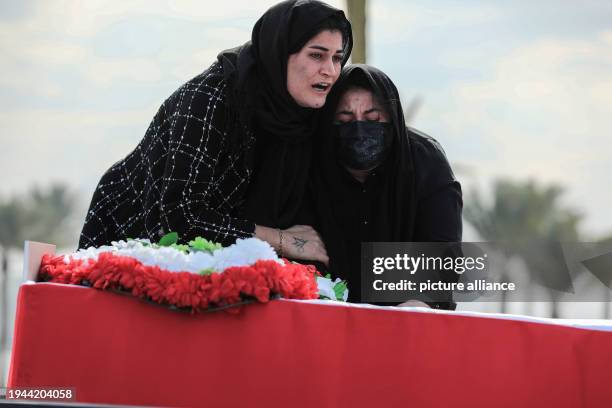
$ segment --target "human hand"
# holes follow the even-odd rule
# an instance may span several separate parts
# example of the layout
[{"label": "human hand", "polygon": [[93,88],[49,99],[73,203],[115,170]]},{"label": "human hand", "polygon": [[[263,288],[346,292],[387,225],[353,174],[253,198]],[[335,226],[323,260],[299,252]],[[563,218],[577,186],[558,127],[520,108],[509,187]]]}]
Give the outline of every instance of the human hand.
[{"label": "human hand", "polygon": [[282,230],[283,241],[282,246],[282,255],[287,258],[299,260],[313,260],[322,262],[328,267],[329,260],[324,243],[316,230],[310,226],[306,225],[295,225],[285,230]]},{"label": "human hand", "polygon": [[[319,261],[328,266],[329,259],[323,242],[320,236],[316,230],[310,226],[304,225],[296,225],[284,230],[256,225],[255,236],[267,242],[283,257],[298,260],[310,260]],[[281,235],[283,239],[281,243]]]},{"label": "human hand", "polygon": [[416,300],[412,299],[414,300],[409,300],[398,305],[396,306],[401,307],[421,307],[430,308],[430,306],[423,302],[418,300]]}]

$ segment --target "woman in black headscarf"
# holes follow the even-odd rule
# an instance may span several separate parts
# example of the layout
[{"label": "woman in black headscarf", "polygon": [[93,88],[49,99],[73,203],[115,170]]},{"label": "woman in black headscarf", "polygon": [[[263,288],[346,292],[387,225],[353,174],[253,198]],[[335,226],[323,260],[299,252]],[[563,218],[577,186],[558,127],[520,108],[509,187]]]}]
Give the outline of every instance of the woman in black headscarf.
[{"label": "woman in black headscarf", "polygon": [[311,160],[312,141],[318,121],[318,114],[352,49],[351,27],[343,12],[319,1],[293,0],[274,5],[254,25],[251,41],[237,48],[221,52],[211,67],[182,86],[163,103],[139,145],[128,156],[111,167],[102,178],[94,194],[80,238],[79,247],[97,246],[130,237],[156,239],[170,231],[178,232],[182,242],[199,236],[227,245],[236,239],[255,235],[269,242],[285,256],[297,259],[328,260],[317,233],[310,226],[292,226],[303,199]]},{"label": "woman in black headscarf", "polygon": [[[349,301],[361,302],[361,276],[360,255],[362,242],[460,242],[462,232],[462,200],[460,184],[456,180],[441,146],[432,138],[406,126],[398,92],[391,80],[382,71],[367,65],[358,64],[345,67],[325,106],[318,145],[320,150],[315,151],[313,171],[316,218],[315,226],[322,236],[330,259],[329,270],[334,278],[339,277],[348,281]],[[443,302],[429,302],[430,306],[438,308],[455,308],[450,298]],[[457,276],[453,272],[442,279],[456,281]]]}]

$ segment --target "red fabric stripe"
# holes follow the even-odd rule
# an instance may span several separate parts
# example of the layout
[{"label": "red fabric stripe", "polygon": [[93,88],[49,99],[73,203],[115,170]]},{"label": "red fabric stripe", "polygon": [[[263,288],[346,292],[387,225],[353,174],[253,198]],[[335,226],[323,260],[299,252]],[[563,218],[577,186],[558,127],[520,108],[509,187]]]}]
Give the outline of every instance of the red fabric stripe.
[{"label": "red fabric stripe", "polygon": [[492,407],[609,407],[612,400],[609,373],[612,366],[612,333],[528,322],[454,315],[329,306],[285,301],[245,306],[237,316],[220,313],[187,314],[156,307],[129,297],[83,288],[51,284],[22,285],[19,295],[16,338],[12,356],[10,386],[74,386],[78,401],[123,404],[173,406],[341,406]]}]

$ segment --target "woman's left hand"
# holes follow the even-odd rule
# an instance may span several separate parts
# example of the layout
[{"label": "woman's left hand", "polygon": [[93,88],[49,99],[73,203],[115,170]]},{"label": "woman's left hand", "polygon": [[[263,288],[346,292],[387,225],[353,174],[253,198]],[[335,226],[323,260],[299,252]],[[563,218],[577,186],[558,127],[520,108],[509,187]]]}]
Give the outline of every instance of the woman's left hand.
[{"label": "woman's left hand", "polygon": [[419,307],[430,308],[430,306],[423,302],[418,300],[409,300],[407,301],[402,303],[396,306],[401,307]]}]

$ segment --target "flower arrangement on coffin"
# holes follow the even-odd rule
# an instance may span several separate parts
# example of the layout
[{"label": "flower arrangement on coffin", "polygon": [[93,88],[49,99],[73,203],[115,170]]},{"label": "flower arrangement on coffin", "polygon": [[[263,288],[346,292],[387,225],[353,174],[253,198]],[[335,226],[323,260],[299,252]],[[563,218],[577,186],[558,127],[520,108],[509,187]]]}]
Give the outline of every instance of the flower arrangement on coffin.
[{"label": "flower arrangement on coffin", "polygon": [[348,293],[345,282],[321,276],[314,266],[295,263],[280,259],[269,244],[256,238],[238,239],[235,244],[225,247],[199,237],[185,245],[178,244],[178,234],[170,233],[162,238],[158,244],[142,239],[113,242],[111,246],[93,247],[62,256],[45,255],[42,260],[39,275],[39,281],[90,286],[94,288],[121,292],[174,308],[196,311],[223,309],[253,301],[266,302],[275,297],[294,299],[318,299],[347,300]]}]

